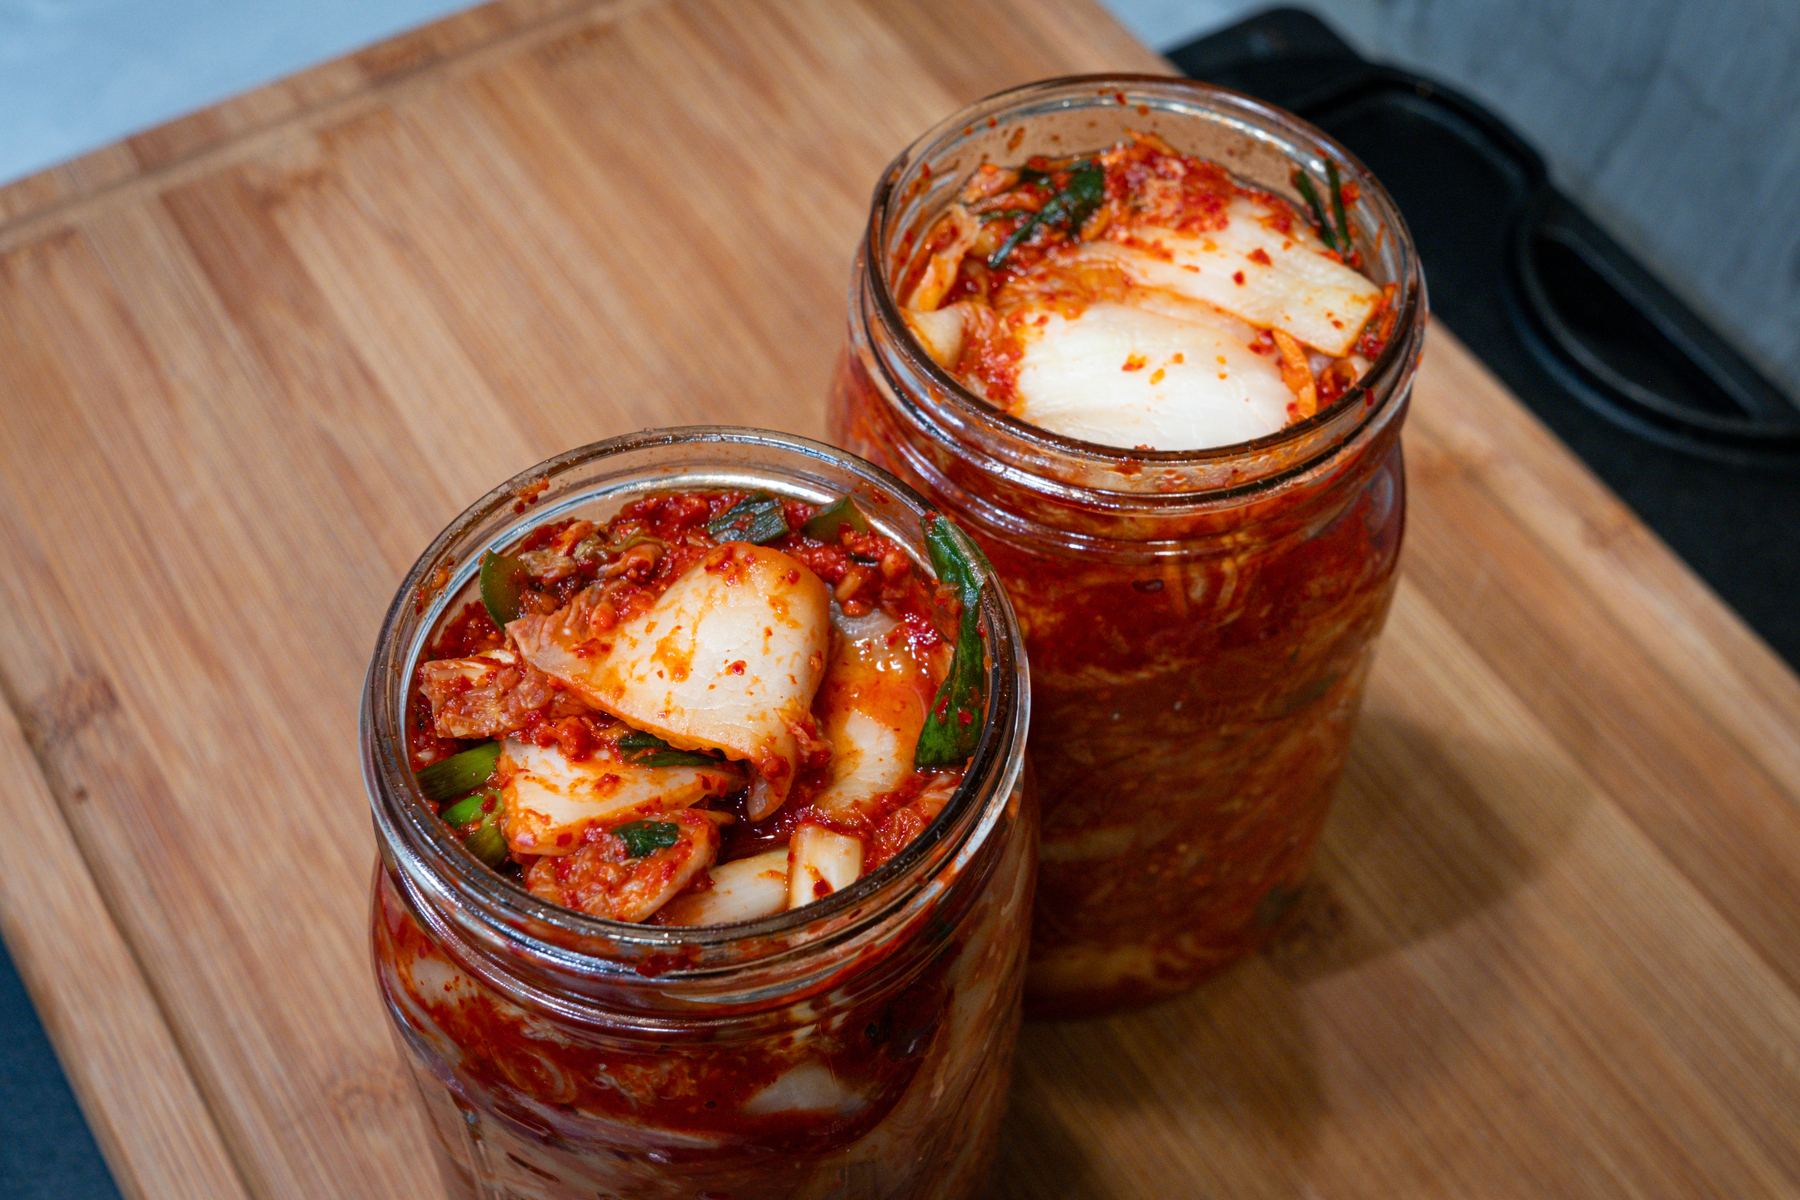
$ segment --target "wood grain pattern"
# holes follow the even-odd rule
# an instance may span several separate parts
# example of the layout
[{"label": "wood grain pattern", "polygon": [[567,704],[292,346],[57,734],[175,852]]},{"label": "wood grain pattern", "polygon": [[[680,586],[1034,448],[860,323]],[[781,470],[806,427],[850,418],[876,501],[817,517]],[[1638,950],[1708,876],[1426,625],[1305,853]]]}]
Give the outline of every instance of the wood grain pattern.
[{"label": "wood grain pattern", "polygon": [[[417,550],[474,495],[554,451],[645,425],[727,420],[819,435],[827,373],[840,341],[850,254],[876,173],[918,131],[975,96],[1035,77],[1159,63],[1083,1],[507,0],[244,98],[0,194],[0,685],[6,813],[26,838],[0,844],[0,921],[115,1170],[132,1197],[428,1197],[438,1188],[367,970],[364,901],[373,849],[357,766],[354,724],[362,671],[382,609]],[[1442,330],[1433,332],[1406,437],[1413,510],[1402,585],[1347,778],[1297,925],[1272,950],[1193,997],[1126,1019],[1028,1029],[998,1191],[1007,1197],[1795,1194],[1800,1173],[1800,684]]]},{"label": "wood grain pattern", "polygon": [[[30,747],[10,708],[0,712],[0,771],[9,782],[0,801],[10,835],[0,841],[0,928],[101,1148],[126,1199],[183,1195],[240,1199],[246,1195],[200,1093],[128,943],[121,936],[56,804],[39,764],[55,762],[63,745],[109,715],[116,700],[102,682],[89,677],[88,685],[62,694],[61,704],[36,710]],[[61,782],[74,802],[81,803],[80,783]]]}]

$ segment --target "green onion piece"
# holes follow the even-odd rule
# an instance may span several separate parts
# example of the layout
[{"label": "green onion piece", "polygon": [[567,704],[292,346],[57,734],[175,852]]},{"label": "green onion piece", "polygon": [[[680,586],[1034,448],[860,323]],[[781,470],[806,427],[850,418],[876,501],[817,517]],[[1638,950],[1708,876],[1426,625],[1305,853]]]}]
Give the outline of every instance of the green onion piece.
[{"label": "green onion piece", "polygon": [[417,772],[416,778],[427,799],[439,803],[462,796],[486,782],[493,772],[501,749],[499,741],[488,741],[439,761]]},{"label": "green onion piece", "polygon": [[802,525],[800,532],[806,536],[828,544],[839,542],[842,528],[847,524],[858,532],[866,534],[870,532],[869,522],[849,496],[844,496],[823,508]]},{"label": "green onion piece", "polygon": [[1048,225],[1068,231],[1077,231],[1105,198],[1105,171],[1092,160],[1076,164],[1070,168],[1068,184],[1059,191],[1036,213],[1009,236],[988,260],[988,266],[996,270],[1020,243],[1024,242],[1039,226]]},{"label": "green onion piece", "polygon": [[502,627],[519,617],[521,610],[521,592],[528,573],[526,565],[517,558],[488,551],[482,560],[479,577],[479,589],[483,604],[496,624]]},{"label": "green onion piece", "polygon": [[921,770],[955,766],[971,757],[979,741],[984,716],[982,643],[979,626],[980,597],[980,553],[942,514],[930,514],[926,539],[931,561],[940,582],[955,589],[961,602],[960,625],[950,668],[931,705],[915,749],[915,766]]},{"label": "green onion piece", "polygon": [[781,502],[767,491],[757,490],[706,525],[708,530],[718,542],[736,541],[764,544],[791,532]]},{"label": "green onion piece", "polygon": [[654,768],[681,767],[718,767],[723,765],[723,759],[700,752],[669,749],[649,751],[638,755],[629,760],[634,764]]},{"label": "green onion piece", "polygon": [[1339,250],[1336,239],[1316,190],[1309,176],[1297,169],[1293,174],[1293,181],[1311,211],[1314,223],[1322,240],[1330,250]]},{"label": "green onion piece", "polygon": [[632,857],[644,857],[660,849],[674,846],[679,839],[679,826],[673,823],[639,820],[618,826],[612,832],[619,836],[625,843],[628,855]]},{"label": "green onion piece", "polygon": [[633,764],[651,767],[666,767],[689,766],[716,767],[722,765],[721,758],[708,753],[675,749],[665,741],[651,734],[634,729],[620,736],[615,744],[619,752]]},{"label": "green onion piece", "polygon": [[489,814],[488,818],[465,839],[465,845],[474,856],[490,868],[496,868],[504,862],[508,853],[507,844],[498,824],[496,814]]},{"label": "green onion piece", "polygon": [[484,816],[484,803],[496,794],[490,790],[483,790],[474,793],[456,802],[441,812],[440,817],[448,825],[459,828],[470,824]]},{"label": "green onion piece", "polygon": [[1341,255],[1347,260],[1351,252],[1352,245],[1342,191],[1342,183],[1336,163],[1327,159],[1327,173],[1339,242],[1338,248]]}]

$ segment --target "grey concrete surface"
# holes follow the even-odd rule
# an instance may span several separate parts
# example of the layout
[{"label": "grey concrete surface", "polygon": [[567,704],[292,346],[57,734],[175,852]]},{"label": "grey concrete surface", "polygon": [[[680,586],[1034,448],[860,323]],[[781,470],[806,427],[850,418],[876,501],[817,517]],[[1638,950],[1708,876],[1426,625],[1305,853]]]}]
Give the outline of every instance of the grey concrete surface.
[{"label": "grey concrete surface", "polygon": [[[1789,395],[1800,403],[1800,2],[1789,0],[1300,0],[1366,55],[1437,78],[1492,108],[1545,156],[1556,182]],[[1165,49],[1269,6],[1240,0],[1106,0],[1126,24],[1152,45]]]}]

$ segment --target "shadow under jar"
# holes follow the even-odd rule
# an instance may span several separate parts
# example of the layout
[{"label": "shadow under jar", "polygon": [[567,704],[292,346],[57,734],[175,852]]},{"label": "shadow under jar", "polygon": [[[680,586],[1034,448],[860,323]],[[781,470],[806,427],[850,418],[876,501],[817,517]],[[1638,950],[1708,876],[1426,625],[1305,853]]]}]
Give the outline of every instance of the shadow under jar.
[{"label": "shadow under jar", "polygon": [[[898,473],[966,527],[987,552],[1018,613],[1032,667],[1031,755],[1044,819],[1026,1002],[1028,1016],[1083,1016],[1136,1007],[1188,989],[1263,943],[1302,884],[1340,772],[1393,588],[1405,513],[1400,432],[1427,320],[1425,287],[1405,224],[1382,188],[1347,151],[1295,117],[1235,93],[1173,78],[1080,76],[1006,91],[955,114],[909,147],[882,176],[852,278],[847,344],[827,409],[833,441]],[[978,397],[929,355],[910,330],[895,295],[928,230],[982,163],[1015,166],[1036,155],[1059,160],[1126,142],[1135,134],[1152,134],[1175,151],[1222,165],[1234,182],[1302,205],[1293,172],[1324,181],[1330,163],[1350,185],[1346,217],[1366,278],[1387,290],[1391,332],[1355,385],[1311,415],[1250,441],[1198,451],[1125,449],[1064,437],[1014,417]]]},{"label": "shadow under jar", "polygon": [[1028,685],[1014,615],[977,554],[986,718],[961,782],[940,815],[889,861],[838,892],[774,916],[727,925],[653,926],[606,920],[548,903],[477,861],[418,788],[404,736],[414,668],[450,607],[469,597],[483,552],[510,547],[525,531],[565,516],[604,522],[628,503],[656,493],[760,489],[815,505],[850,494],[873,526],[924,566],[932,508],[892,476],[822,445],[759,431],[703,428],[644,433],[571,451],[517,477],[474,504],[431,544],[408,575],[385,619],[368,674],[362,717],[362,758],[379,840],[371,929],[376,978],[426,1109],[450,1196],[542,1200],[606,1197],[861,1198],[977,1196],[985,1179],[1006,1097],[1019,1011],[1036,837],[1036,812],[1022,785]]}]

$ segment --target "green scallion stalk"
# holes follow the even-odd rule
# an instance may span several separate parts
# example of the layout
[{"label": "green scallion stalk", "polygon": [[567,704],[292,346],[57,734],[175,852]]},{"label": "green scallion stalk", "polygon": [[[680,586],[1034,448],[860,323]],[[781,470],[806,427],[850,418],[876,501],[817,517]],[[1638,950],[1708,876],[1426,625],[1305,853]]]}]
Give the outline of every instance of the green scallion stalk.
[{"label": "green scallion stalk", "polygon": [[479,591],[484,606],[495,623],[503,628],[521,614],[523,586],[528,574],[525,564],[517,558],[489,551],[482,559],[479,577]]},{"label": "green scallion stalk", "polygon": [[1335,161],[1327,160],[1327,172],[1338,237],[1338,249],[1341,256],[1347,261],[1352,251],[1352,245],[1342,191],[1341,178]]},{"label": "green scallion stalk", "polygon": [[1310,209],[1315,226],[1321,239],[1329,249],[1341,252],[1322,203],[1312,180],[1303,171],[1297,170],[1292,175],[1293,182]]},{"label": "green scallion stalk", "polygon": [[983,651],[979,622],[981,592],[979,551],[942,514],[929,514],[926,538],[931,561],[940,583],[955,589],[961,604],[958,634],[950,668],[929,709],[915,749],[915,766],[921,769],[935,769],[957,765],[971,758],[979,741],[985,709],[983,690]]},{"label": "green scallion stalk", "polygon": [[417,772],[416,779],[427,799],[435,803],[441,803],[462,796],[485,783],[493,773],[501,748],[499,741],[488,741],[439,761]]},{"label": "green scallion stalk", "polygon": [[484,789],[458,800],[440,813],[440,818],[447,824],[455,828],[460,828],[476,821],[483,816],[485,803],[491,798],[495,798],[497,807],[497,796],[493,791]]},{"label": "green scallion stalk", "polygon": [[1040,227],[1046,225],[1068,231],[1077,231],[1105,198],[1105,171],[1090,159],[1070,167],[1067,184],[1006,239],[988,259],[988,267],[996,270],[1013,251]]},{"label": "green scallion stalk", "polygon": [[839,542],[843,527],[847,525],[862,534],[870,533],[870,525],[867,519],[849,496],[843,496],[821,509],[802,525],[800,532],[810,538],[829,544]]},{"label": "green scallion stalk", "polygon": [[465,840],[465,845],[474,856],[490,868],[498,868],[508,856],[508,847],[499,826],[497,813],[491,813]]},{"label": "green scallion stalk", "polygon": [[718,542],[734,541],[765,544],[790,532],[782,503],[764,489],[752,493],[724,513],[708,522],[707,529]]},{"label": "green scallion stalk", "polygon": [[614,744],[623,758],[634,765],[653,767],[678,767],[683,766],[718,767],[724,764],[719,756],[705,752],[680,750],[652,734],[634,729],[621,735]]}]

